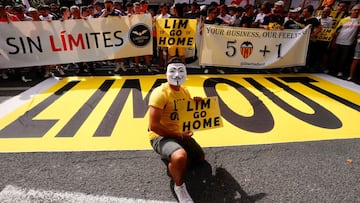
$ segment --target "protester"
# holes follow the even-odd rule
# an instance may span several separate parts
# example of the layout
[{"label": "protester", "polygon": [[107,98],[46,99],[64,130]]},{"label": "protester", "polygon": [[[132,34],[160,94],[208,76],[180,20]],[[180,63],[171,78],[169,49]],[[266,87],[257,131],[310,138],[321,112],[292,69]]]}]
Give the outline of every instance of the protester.
[{"label": "protester", "polygon": [[[164,69],[167,61],[168,50],[167,47],[159,47],[157,48],[158,54],[158,68],[160,69]],[[168,5],[164,3],[163,2],[160,6],[160,14],[156,16],[155,15],[155,19],[160,18],[169,18],[171,16],[168,12]]]},{"label": "protester", "polygon": [[263,24],[265,16],[271,14],[271,6],[270,2],[266,1],[264,1],[261,5],[254,21],[254,22],[256,26],[257,27],[258,27],[262,24]]},{"label": "protester", "polygon": [[[180,57],[180,58],[185,65],[185,48],[181,47],[173,46],[168,46],[168,59],[169,59],[176,56]],[[174,14],[169,18],[183,18],[183,14],[182,5],[180,3],[176,3],[174,6]]]},{"label": "protester", "polygon": [[358,37],[357,42],[355,49],[355,52],[352,63],[350,67],[350,74],[348,78],[346,78],[348,79],[346,80],[353,81],[357,67],[358,67],[360,60],[360,36],[358,33]]},{"label": "protester", "polygon": [[242,16],[240,24],[241,27],[248,28],[254,27],[255,25],[253,27],[253,20],[252,20],[254,16],[254,9],[255,9],[253,5],[249,4],[247,5],[246,5],[244,9],[245,9],[245,14]]},{"label": "protester", "polygon": [[[0,23],[6,23],[4,22],[8,23],[12,22],[19,21],[18,17],[15,15],[8,13],[5,8],[1,3],[0,5]],[[8,79],[7,71],[4,69],[0,69],[0,71],[2,79]]]},{"label": "protester", "polygon": [[[143,57],[145,61],[145,67],[150,74],[153,70],[151,68],[151,56],[149,55],[144,55]],[[148,12],[144,12],[141,10],[141,6],[139,2],[135,2],[133,6],[134,6],[134,14],[132,15],[137,15],[146,13]],[[135,72],[139,72],[140,62],[140,57],[142,56],[136,56],[134,57],[135,63]],[[150,15],[149,13],[148,15]]]},{"label": "protester", "polygon": [[350,16],[342,19],[339,23],[336,28],[336,32],[334,34],[333,43],[334,51],[333,62],[334,68],[333,66],[335,72],[338,77],[344,77],[344,72],[346,68],[349,64],[349,58],[348,58],[352,51],[354,47],[359,30],[360,21],[359,16],[360,8],[360,4],[356,4],[351,10]]},{"label": "protester", "polygon": [[39,12],[38,11],[38,10],[32,7],[31,6],[28,10],[28,14],[30,18],[31,17],[33,21],[41,21]]},{"label": "protester", "polygon": [[[217,14],[216,7],[209,7],[207,13],[208,11],[207,16],[204,22],[204,24],[208,24],[219,25],[223,24],[224,20],[221,19],[217,17]],[[222,74],[226,73],[220,68],[216,68],[216,71],[221,74]],[[204,73],[208,73],[208,69],[206,67],[204,70]]]},{"label": "protester", "polygon": [[230,22],[230,25],[236,27],[241,27],[241,21],[243,14],[246,11],[241,7],[235,7],[234,9],[233,7],[234,12],[234,16],[233,14],[232,18]]},{"label": "protester", "polygon": [[284,24],[284,17],[283,13],[284,9],[284,2],[282,1],[277,1],[275,3],[271,13],[265,15],[263,22],[260,26],[260,27],[271,30],[274,29],[283,29],[282,25]]},{"label": "protester", "polygon": [[300,23],[300,16],[301,8],[299,7],[292,9],[289,10],[288,17],[285,21],[284,26],[285,29],[300,29],[304,28],[304,25]]},{"label": "protester", "polygon": [[[180,100],[191,99],[189,91],[181,85],[186,81],[186,67],[179,58],[171,58],[167,67],[166,77],[168,82],[154,89],[149,100],[149,138],[154,151],[160,155],[162,160],[166,163],[171,176],[175,184],[173,188],[180,203],[185,202],[189,203],[193,201],[188,192],[183,178],[189,161],[196,162],[201,162],[205,160],[205,155],[201,147],[192,137],[194,133],[191,131],[182,132],[180,128],[178,119],[172,119],[172,115],[177,114],[181,109],[176,109],[176,102]],[[201,97],[194,97],[195,100],[201,100]]]},{"label": "protester", "polygon": [[22,5],[18,5],[14,7],[13,8],[13,13],[17,16],[20,21],[32,21],[33,19],[27,15],[25,13],[25,7]]},{"label": "protester", "polygon": [[198,3],[196,1],[192,1],[194,2],[191,4],[190,12],[189,10],[184,16],[185,18],[194,19],[199,19],[200,17],[200,11]]},{"label": "protester", "polygon": [[317,18],[316,19],[313,15],[314,9],[312,5],[308,5],[310,6],[305,7],[302,13],[303,17],[301,18],[300,22],[306,26],[310,25],[311,27],[310,40],[309,42],[307,55],[306,60],[306,70],[311,72],[318,71],[318,67],[316,67],[317,56],[316,52],[317,48],[317,42],[316,38],[319,33],[320,33],[322,28],[320,23]]},{"label": "protester", "polygon": [[[330,42],[328,41],[321,41],[319,40],[315,43],[317,43],[317,48],[316,52],[319,66],[320,66],[320,68],[324,73],[328,73],[329,71],[329,66],[328,68],[329,61],[329,57],[327,57],[331,54],[330,49]],[[331,12],[331,8],[329,7],[324,7],[322,11],[321,10],[321,15],[318,17],[316,18],[318,19],[320,23],[322,28],[328,29],[332,29],[333,24],[333,20],[332,17],[329,16]]]},{"label": "protester", "polygon": [[230,24],[232,18],[228,13],[228,9],[226,5],[224,4],[220,6],[220,14],[216,17],[222,19],[223,21],[222,25],[226,25]]},{"label": "protester", "polygon": [[54,16],[51,14],[50,13],[50,7],[47,5],[41,5],[37,8],[40,14],[40,19],[43,21],[50,21],[55,20],[55,18],[53,19]]}]

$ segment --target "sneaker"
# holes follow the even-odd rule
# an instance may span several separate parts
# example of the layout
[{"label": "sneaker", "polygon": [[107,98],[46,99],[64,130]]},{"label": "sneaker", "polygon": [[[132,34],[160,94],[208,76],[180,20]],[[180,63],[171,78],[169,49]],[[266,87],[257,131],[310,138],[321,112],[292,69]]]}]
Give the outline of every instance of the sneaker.
[{"label": "sneaker", "polygon": [[297,67],[293,67],[293,70],[291,70],[295,73],[298,73],[299,72],[299,68]]},{"label": "sneaker", "polygon": [[139,66],[137,65],[135,65],[135,72],[138,73],[139,71]]},{"label": "sneaker", "polygon": [[44,76],[44,78],[49,78],[51,76],[50,72],[46,72]]},{"label": "sneaker", "polygon": [[178,186],[174,185],[174,190],[177,196],[179,202],[182,203],[193,203],[193,200],[192,199],[188,193],[188,191],[187,191],[185,183],[184,183],[180,186]]},{"label": "sneaker", "polygon": [[217,71],[218,73],[223,74],[225,73],[223,70],[218,68]]},{"label": "sneaker", "polygon": [[210,71],[208,69],[204,69],[204,73],[206,74]]},{"label": "sneaker", "polygon": [[59,71],[60,75],[65,75],[65,73],[62,68],[58,68],[58,73]]},{"label": "sneaker", "polygon": [[117,73],[115,72],[119,72],[120,68],[121,68],[120,63],[116,63],[115,66],[114,72]]},{"label": "sneaker", "polygon": [[120,64],[119,65],[123,72],[126,72],[127,70],[125,66],[124,62],[119,62],[121,63],[116,63],[116,65]]},{"label": "sneaker", "polygon": [[324,68],[323,73],[328,74],[330,71],[327,69],[325,69]]},{"label": "sneaker", "polygon": [[152,73],[153,72],[151,68],[147,66],[147,69],[148,73]]},{"label": "sneaker", "polygon": [[352,81],[352,77],[348,77],[347,79],[348,81]]},{"label": "sneaker", "polygon": [[2,73],[1,75],[2,79],[6,80],[7,78],[8,80],[8,75],[6,73]]},{"label": "sneaker", "polygon": [[21,77],[21,78],[23,82],[26,82],[24,83],[32,81],[32,79],[28,79],[24,76]]},{"label": "sneaker", "polygon": [[342,77],[343,75],[343,73],[342,72],[338,72],[337,75],[337,77]]}]

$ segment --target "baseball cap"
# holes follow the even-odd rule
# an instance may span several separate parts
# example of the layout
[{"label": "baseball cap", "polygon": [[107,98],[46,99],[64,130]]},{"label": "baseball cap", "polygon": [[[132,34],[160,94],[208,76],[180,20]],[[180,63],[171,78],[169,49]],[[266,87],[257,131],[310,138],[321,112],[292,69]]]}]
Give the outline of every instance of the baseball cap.
[{"label": "baseball cap", "polygon": [[280,1],[275,2],[275,5],[282,6],[284,6],[284,2],[280,0]]},{"label": "baseball cap", "polygon": [[34,12],[38,11],[38,10],[32,7],[29,7],[28,12]]},{"label": "baseball cap", "polygon": [[290,9],[289,12],[296,13],[301,11],[301,7],[297,7],[297,8]]}]

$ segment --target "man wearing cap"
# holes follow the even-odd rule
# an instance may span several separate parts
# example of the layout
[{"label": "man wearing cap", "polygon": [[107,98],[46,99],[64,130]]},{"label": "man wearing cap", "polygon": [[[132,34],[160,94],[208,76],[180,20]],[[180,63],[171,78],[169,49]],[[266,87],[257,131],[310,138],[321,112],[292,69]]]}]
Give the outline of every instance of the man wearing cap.
[{"label": "man wearing cap", "polygon": [[270,13],[264,17],[264,20],[261,26],[259,26],[268,29],[282,29],[282,25],[284,24],[284,15],[283,17],[284,2],[282,1],[277,1],[275,3],[271,13]]},{"label": "man wearing cap", "polygon": [[[186,67],[178,57],[169,59],[169,61],[166,72],[167,82],[156,88],[152,92],[149,101],[149,138],[154,151],[158,153],[163,161],[167,164],[168,170],[175,184],[174,186],[174,190],[180,203],[192,203],[193,201],[187,190],[183,177],[187,167],[188,161],[192,160],[192,163],[199,163],[204,162],[205,158],[204,152],[198,143],[192,137],[194,132],[190,131],[182,132],[178,118],[178,112],[187,109],[178,109],[176,102],[186,99],[191,99],[189,91],[181,85],[186,81]],[[201,97],[194,97],[194,100],[200,101]]]},{"label": "man wearing cap", "polygon": [[284,24],[284,28],[287,29],[302,29],[304,26],[299,22],[300,20],[301,7],[297,7],[297,8],[290,9],[288,14],[288,18]]},{"label": "man wearing cap", "polygon": [[32,21],[33,19],[25,14],[25,7],[21,5],[16,5],[18,6],[13,7],[13,14],[15,14],[21,22],[22,21]]}]

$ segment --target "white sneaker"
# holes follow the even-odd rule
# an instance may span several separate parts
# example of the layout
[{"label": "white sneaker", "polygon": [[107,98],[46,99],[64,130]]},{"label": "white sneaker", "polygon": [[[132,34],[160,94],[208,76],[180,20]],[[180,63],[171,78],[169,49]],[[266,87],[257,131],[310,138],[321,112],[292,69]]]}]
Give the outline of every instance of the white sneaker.
[{"label": "white sneaker", "polygon": [[218,68],[217,71],[218,73],[223,74],[225,73],[223,70]]},{"label": "white sneaker", "polygon": [[208,69],[205,69],[204,72],[206,74],[209,72]]},{"label": "white sneaker", "polygon": [[23,82],[28,82],[32,81],[32,79],[28,79],[24,76],[21,77],[21,78]]},{"label": "white sneaker", "polygon": [[337,77],[342,77],[343,75],[343,73],[342,72],[338,72],[337,75]]},{"label": "white sneaker", "polygon": [[47,78],[51,76],[51,73],[50,72],[46,72],[44,76],[44,78]]},{"label": "white sneaker", "polygon": [[120,62],[120,67],[122,70],[122,71],[126,72],[127,70],[124,64],[124,62]]},{"label": "white sneaker", "polygon": [[58,68],[58,73],[59,71],[60,75],[65,75],[65,73],[62,68]]},{"label": "white sneaker", "polygon": [[179,202],[182,203],[193,203],[193,200],[192,199],[188,193],[188,191],[187,191],[185,183],[184,183],[180,186],[178,186],[174,185],[174,190],[177,196]]},{"label": "white sneaker", "polygon": [[3,73],[1,74],[2,78],[3,79],[5,80],[8,79],[8,75],[6,73]]},{"label": "white sneaker", "polygon": [[116,63],[115,66],[114,72],[119,72],[119,71],[121,67],[120,68],[120,63]]}]

